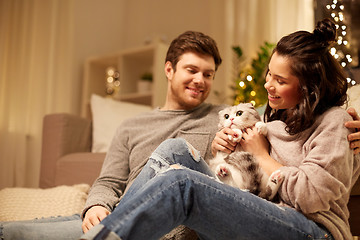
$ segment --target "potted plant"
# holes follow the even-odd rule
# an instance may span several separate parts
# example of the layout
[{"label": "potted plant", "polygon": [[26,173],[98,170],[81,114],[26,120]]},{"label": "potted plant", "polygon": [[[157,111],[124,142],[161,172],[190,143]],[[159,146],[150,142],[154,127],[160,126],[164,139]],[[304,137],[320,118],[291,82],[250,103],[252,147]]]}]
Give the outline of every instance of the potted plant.
[{"label": "potted plant", "polygon": [[152,87],[153,74],[150,72],[146,72],[141,75],[139,80],[137,84],[137,88],[139,93],[145,93],[151,91]]}]

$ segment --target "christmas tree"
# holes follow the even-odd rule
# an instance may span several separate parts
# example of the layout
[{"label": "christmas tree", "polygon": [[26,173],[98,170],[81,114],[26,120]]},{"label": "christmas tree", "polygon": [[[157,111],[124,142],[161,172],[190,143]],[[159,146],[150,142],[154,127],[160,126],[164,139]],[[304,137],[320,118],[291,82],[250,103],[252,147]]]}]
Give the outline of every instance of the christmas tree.
[{"label": "christmas tree", "polygon": [[257,53],[257,57],[253,59],[250,65],[246,66],[244,61],[243,56],[242,50],[240,46],[234,46],[233,50],[235,54],[235,70],[234,85],[230,87],[234,90],[233,104],[236,105],[242,102],[251,103],[257,107],[261,106],[267,102],[267,93],[264,87],[265,81],[265,76],[268,64],[269,59],[272,51],[275,45],[267,42],[265,42],[263,46],[260,47],[260,52]]}]

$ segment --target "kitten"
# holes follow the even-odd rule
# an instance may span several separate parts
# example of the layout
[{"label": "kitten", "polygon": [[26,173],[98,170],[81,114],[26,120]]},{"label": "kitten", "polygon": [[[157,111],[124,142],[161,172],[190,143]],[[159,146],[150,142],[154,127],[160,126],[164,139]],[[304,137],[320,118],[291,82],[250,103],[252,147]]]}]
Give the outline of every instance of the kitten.
[{"label": "kitten", "polygon": [[[270,177],[261,169],[258,162],[253,155],[243,150],[240,144],[238,144],[234,152],[228,154],[219,151],[217,154],[209,163],[210,168],[214,171],[219,180],[231,186],[250,191],[252,193],[256,194],[261,197],[269,200],[273,199],[276,194],[279,187],[283,180],[283,177],[279,170],[274,172]],[[261,134],[266,135],[267,133],[266,124],[262,122],[260,116],[251,103],[240,103],[239,105],[227,107],[219,112],[219,129],[226,127],[230,128],[237,133],[233,136],[228,135],[229,139],[235,142],[240,142],[243,133],[242,130],[255,126]]]}]

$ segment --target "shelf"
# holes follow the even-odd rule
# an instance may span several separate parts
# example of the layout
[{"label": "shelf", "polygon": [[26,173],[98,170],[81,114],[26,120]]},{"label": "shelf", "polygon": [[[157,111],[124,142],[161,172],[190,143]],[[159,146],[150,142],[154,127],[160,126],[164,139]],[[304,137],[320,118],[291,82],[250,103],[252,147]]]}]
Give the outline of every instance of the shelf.
[{"label": "shelf", "polygon": [[[152,106],[154,107],[163,105],[165,100],[167,88],[167,80],[164,71],[164,63],[168,46],[160,42],[143,46],[136,48],[123,50],[123,51],[103,56],[97,56],[86,59],[84,70],[84,78],[82,94],[82,116],[86,117],[90,116],[89,109],[89,101],[92,93],[102,96],[106,96],[106,69],[112,67],[118,71],[120,84],[119,90],[114,99],[124,101]],[[146,72],[151,72],[153,75],[153,84],[151,92],[141,93],[137,93],[137,84],[141,76]]]},{"label": "shelf", "polygon": [[146,105],[150,105],[151,107],[152,97],[152,92],[148,92],[146,93],[135,93],[125,94],[115,98],[117,100],[129,102]]}]

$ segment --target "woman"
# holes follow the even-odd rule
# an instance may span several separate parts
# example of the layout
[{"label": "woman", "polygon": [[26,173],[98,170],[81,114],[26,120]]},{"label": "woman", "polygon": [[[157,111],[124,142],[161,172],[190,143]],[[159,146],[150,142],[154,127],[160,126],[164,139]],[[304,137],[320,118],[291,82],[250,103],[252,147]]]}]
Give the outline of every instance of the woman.
[{"label": "woman", "polygon": [[[83,236],[84,239],[157,239],[178,225],[183,224],[196,231],[200,239],[350,239],[351,235],[348,223],[347,203],[351,189],[359,174],[359,155],[355,155],[348,145],[347,136],[350,132],[343,123],[352,119],[341,107],[345,102],[347,86],[345,75],[339,65],[329,53],[329,46],[335,39],[336,27],[329,19],[319,22],[313,33],[299,31],[282,38],[274,50],[269,65],[265,87],[268,92],[269,101],[265,114],[265,119],[269,131],[270,153],[268,141],[254,129],[248,129],[240,143],[245,150],[251,152],[257,159],[262,167],[269,175],[279,169],[286,178],[278,190],[279,203],[269,202],[250,193],[223,184],[215,180],[211,171],[195,149],[182,139],[167,140],[158,147],[119,204],[113,213]],[[230,129],[224,129],[218,133],[213,142],[213,151],[233,151],[234,144],[228,141],[227,134],[234,134]]]}]

